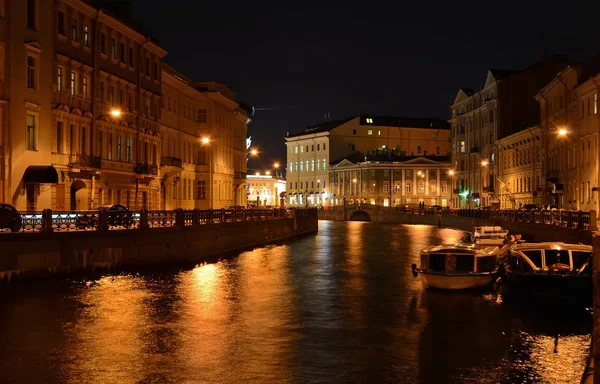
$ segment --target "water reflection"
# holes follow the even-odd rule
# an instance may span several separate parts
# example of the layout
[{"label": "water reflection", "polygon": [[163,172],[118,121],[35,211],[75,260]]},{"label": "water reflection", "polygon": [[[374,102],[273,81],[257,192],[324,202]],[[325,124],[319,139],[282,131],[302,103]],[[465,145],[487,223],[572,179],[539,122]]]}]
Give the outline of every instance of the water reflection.
[{"label": "water reflection", "polygon": [[411,274],[410,265],[418,261],[419,250],[433,244],[458,242],[463,235],[462,231],[424,226],[321,222],[319,235],[300,238],[292,243],[258,249],[236,257],[182,271],[159,268],[144,274],[107,276],[92,282],[83,280],[16,285],[0,293],[3,309],[0,313],[0,376],[16,382],[75,383],[182,383],[186,382],[231,383],[330,383],[383,382],[404,383],[481,382],[575,382],[584,368],[591,322],[589,315],[504,301],[498,293],[461,293],[426,291]]}]

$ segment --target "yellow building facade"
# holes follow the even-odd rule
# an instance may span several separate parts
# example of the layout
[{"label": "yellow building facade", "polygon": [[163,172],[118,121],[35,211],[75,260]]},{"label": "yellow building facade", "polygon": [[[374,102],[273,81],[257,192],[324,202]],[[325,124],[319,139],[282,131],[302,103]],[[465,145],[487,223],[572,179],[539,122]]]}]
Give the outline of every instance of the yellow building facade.
[{"label": "yellow building facade", "polygon": [[234,100],[234,94],[228,87],[219,83],[195,83],[171,67],[166,66],[163,75],[163,98],[161,118],[162,150],[160,173],[162,192],[163,209],[183,208],[188,209],[218,209],[236,205],[246,206],[246,151],[245,146],[250,113]]},{"label": "yellow building facade", "polygon": [[540,126],[536,125],[498,140],[499,156],[499,164],[500,172],[498,178],[499,183],[498,194],[501,209],[516,209],[526,204],[535,204],[542,207],[542,190],[538,187],[543,179],[543,174],[541,164],[541,133]]},{"label": "yellow building facade", "polygon": [[273,207],[281,207],[281,194],[286,192],[286,181],[282,178],[270,175],[255,174],[257,175],[247,175],[247,183],[248,197],[247,206],[256,208]]},{"label": "yellow building facade", "polygon": [[328,187],[329,179],[329,164],[340,161],[350,155],[369,151],[386,150],[399,156],[448,156],[450,152],[450,130],[447,122],[435,119],[410,118],[375,116],[358,116],[344,120],[326,121],[286,137],[287,155],[287,197],[286,202],[291,206],[319,206],[331,202],[332,192]]}]

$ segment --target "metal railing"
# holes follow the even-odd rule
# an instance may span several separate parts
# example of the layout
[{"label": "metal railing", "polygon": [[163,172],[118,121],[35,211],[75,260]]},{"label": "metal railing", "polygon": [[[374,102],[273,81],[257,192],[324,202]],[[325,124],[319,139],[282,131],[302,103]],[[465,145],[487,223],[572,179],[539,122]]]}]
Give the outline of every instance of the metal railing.
[{"label": "metal railing", "polygon": [[25,233],[48,232],[93,231],[118,230],[128,230],[146,228],[189,227],[211,224],[232,224],[242,222],[285,219],[292,218],[294,214],[298,216],[316,215],[316,209],[216,209],[202,210],[196,209],[190,210],[178,209],[174,210],[152,211],[145,210],[137,211],[112,211],[104,209],[96,211],[54,211],[50,210],[21,212],[0,212],[0,233],[20,232]]},{"label": "metal railing", "polygon": [[597,230],[596,217],[596,211],[587,212],[560,209],[546,210],[540,210],[536,209],[528,210],[521,209],[513,210],[467,209],[455,209],[451,210],[447,208],[437,209],[427,208],[415,208],[402,206],[398,207],[387,207],[379,205],[361,204],[346,204],[346,206],[334,206],[328,207],[328,210],[344,209],[359,209],[367,212],[380,210],[415,215],[435,215],[465,217],[487,219],[499,221],[549,225],[581,230]]}]

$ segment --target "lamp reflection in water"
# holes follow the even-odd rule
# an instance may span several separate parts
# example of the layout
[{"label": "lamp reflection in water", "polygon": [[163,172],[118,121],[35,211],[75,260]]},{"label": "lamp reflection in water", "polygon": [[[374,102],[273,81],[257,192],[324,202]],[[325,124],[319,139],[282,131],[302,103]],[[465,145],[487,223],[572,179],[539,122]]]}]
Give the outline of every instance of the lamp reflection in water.
[{"label": "lamp reflection in water", "polygon": [[[89,283],[87,288],[82,289],[77,298],[81,306],[81,312],[78,318],[78,322],[73,325],[72,334],[75,340],[69,343],[70,347],[67,352],[73,365],[69,370],[69,377],[75,382],[85,382],[89,377],[85,376],[90,372],[101,373],[95,378],[100,382],[127,382],[145,370],[144,364],[145,346],[144,331],[148,329],[149,323],[143,303],[151,297],[142,278],[126,275],[105,277],[93,283]],[[103,367],[102,371],[97,369]]]}]

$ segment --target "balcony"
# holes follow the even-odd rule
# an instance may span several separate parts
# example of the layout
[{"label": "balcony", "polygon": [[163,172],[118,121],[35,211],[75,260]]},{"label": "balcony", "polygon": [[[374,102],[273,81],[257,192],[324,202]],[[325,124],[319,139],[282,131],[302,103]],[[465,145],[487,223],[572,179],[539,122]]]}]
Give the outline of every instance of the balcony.
[{"label": "balcony", "polygon": [[162,157],[161,160],[161,166],[172,167],[178,168],[182,168],[182,159],[173,157]]},{"label": "balcony", "polygon": [[101,169],[102,163],[102,159],[99,157],[89,155],[81,154],[75,154],[69,156],[69,162],[68,167],[74,169],[72,168],[91,170],[97,169]]},{"label": "balcony", "polygon": [[64,92],[55,92],[53,98],[53,104],[58,105],[63,105],[71,108],[72,109],[78,109],[82,112],[90,111],[91,107],[91,100],[87,99]]},{"label": "balcony", "polygon": [[157,175],[158,173],[157,167],[154,165],[147,164],[143,163],[137,163],[134,168],[134,172],[139,175]]}]

